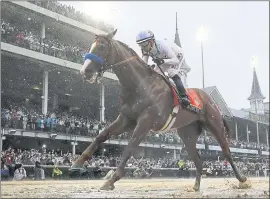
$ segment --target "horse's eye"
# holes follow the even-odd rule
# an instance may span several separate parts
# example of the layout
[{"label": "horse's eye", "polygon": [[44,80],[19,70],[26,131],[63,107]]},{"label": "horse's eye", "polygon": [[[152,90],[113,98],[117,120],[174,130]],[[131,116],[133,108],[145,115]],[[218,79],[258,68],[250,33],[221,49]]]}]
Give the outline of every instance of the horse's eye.
[{"label": "horse's eye", "polygon": [[99,49],[102,50],[104,50],[105,46],[103,45],[99,45]]}]

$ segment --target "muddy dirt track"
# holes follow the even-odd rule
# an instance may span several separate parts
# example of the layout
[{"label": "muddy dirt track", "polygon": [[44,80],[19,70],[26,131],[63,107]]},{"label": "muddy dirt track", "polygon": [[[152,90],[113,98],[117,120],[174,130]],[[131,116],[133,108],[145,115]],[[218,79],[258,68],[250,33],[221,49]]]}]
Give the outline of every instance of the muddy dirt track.
[{"label": "muddy dirt track", "polygon": [[269,198],[269,178],[249,178],[249,181],[253,187],[246,189],[239,189],[238,182],[235,178],[203,178],[201,184],[201,192],[195,192],[191,189],[194,183],[194,179],[156,179],[138,180],[124,179],[114,184],[117,187],[112,191],[100,191],[99,187],[106,181],[102,180],[83,180],[63,181],[65,180],[53,181],[49,180],[43,181],[9,181],[1,183],[1,194],[2,198],[50,198],[54,197],[61,198],[187,198],[185,197],[194,198],[254,198]]}]

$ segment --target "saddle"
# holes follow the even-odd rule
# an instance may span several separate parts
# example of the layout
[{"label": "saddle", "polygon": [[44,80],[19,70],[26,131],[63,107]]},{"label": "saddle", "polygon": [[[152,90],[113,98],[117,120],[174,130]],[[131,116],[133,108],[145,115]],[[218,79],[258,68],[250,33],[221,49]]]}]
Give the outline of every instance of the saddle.
[{"label": "saddle", "polygon": [[[195,89],[186,89],[186,93],[190,101],[190,105],[186,106],[182,106],[187,109],[189,109],[188,110],[196,113],[200,113],[202,109],[202,104],[200,99],[197,94],[194,90]],[[168,85],[169,85],[172,91],[172,93],[174,100],[174,104],[173,102],[174,107],[178,105],[181,101],[181,98],[175,84],[173,80],[167,76],[160,74]]]}]

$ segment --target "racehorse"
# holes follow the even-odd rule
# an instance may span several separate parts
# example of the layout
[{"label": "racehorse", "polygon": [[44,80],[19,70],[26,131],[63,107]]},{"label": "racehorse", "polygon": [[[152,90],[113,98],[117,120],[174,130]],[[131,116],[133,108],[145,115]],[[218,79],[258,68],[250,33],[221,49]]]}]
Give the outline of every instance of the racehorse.
[{"label": "racehorse", "polygon": [[170,119],[171,128],[177,129],[177,133],[183,141],[189,155],[195,163],[196,169],[196,177],[195,184],[193,188],[195,191],[199,191],[202,172],[202,162],[196,148],[197,139],[204,130],[208,130],[216,139],[220,145],[224,155],[231,165],[237,179],[241,182],[245,182],[248,179],[240,174],[232,159],[226,136],[230,137],[230,130],[226,121],[222,116],[210,96],[200,89],[192,89],[195,94],[202,105],[201,112],[197,113],[190,111],[180,102],[176,107],[174,91],[166,79],[151,68],[137,55],[135,51],[122,42],[113,39],[117,31],[116,30],[106,35],[97,35],[88,54],[85,55],[85,60],[82,68],[80,72],[84,79],[92,83],[96,81],[100,74],[109,69],[113,69],[118,78],[122,88],[122,93],[121,95],[122,103],[118,117],[111,125],[102,131],[74,163],[71,167],[71,171],[80,168],[86,160],[90,158],[100,144],[113,136],[119,135],[125,132],[133,132],[128,144],[124,150],[122,156],[120,163],[113,175],[101,188],[103,190],[112,190],[115,188],[114,183],[124,176],[124,170],[126,163],[136,148],[146,136],[149,131],[161,131]]}]

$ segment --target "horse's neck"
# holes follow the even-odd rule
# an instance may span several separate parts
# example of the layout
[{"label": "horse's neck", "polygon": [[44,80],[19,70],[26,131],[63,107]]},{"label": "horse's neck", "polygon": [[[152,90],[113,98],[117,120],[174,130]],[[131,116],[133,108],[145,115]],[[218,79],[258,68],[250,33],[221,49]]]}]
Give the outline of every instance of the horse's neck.
[{"label": "horse's neck", "polygon": [[113,69],[123,87],[130,89],[136,89],[140,83],[142,79],[147,78],[148,75],[149,77],[149,70],[146,66],[146,65],[139,57],[135,52],[133,54],[132,50],[127,47],[124,46],[118,42],[116,42],[115,45],[117,49],[117,59],[116,63],[126,60],[134,56],[138,57],[127,62],[117,66]]}]

